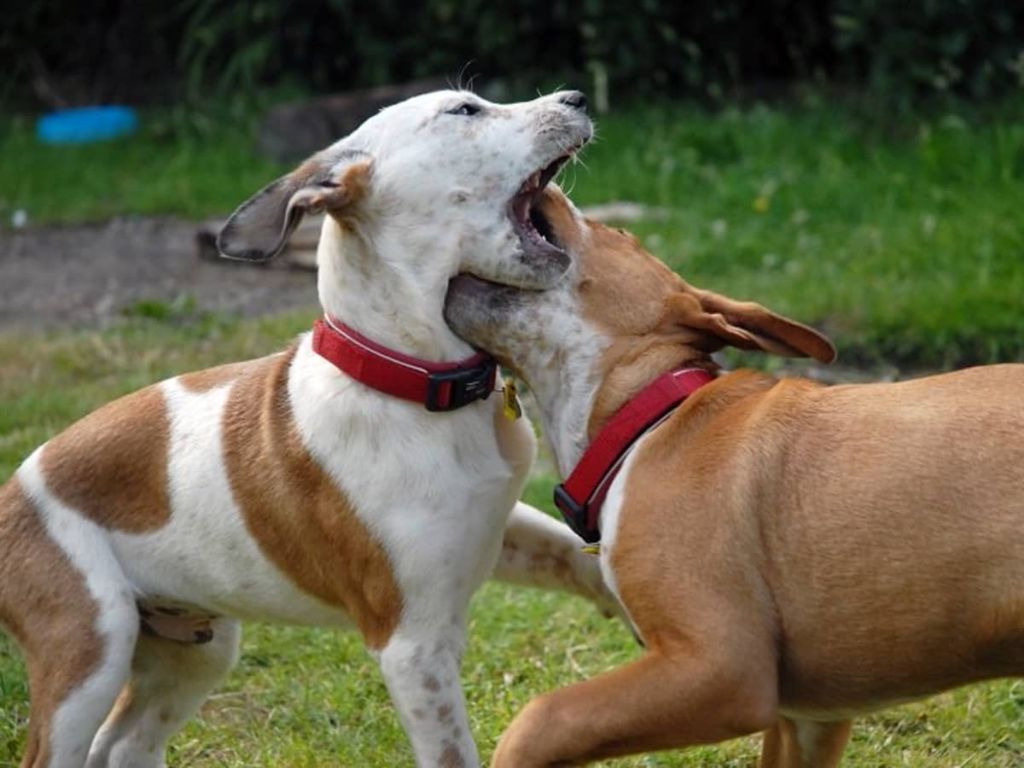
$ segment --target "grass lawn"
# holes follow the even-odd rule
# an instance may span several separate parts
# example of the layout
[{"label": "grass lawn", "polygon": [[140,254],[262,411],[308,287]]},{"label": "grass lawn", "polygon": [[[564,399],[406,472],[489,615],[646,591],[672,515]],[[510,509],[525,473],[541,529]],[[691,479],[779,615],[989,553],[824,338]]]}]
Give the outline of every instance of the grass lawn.
[{"label": "grass lawn", "polygon": [[[355,634],[252,625],[244,636],[242,661],[227,685],[173,743],[171,766],[384,766],[409,764],[410,754],[377,670]],[[173,373],[274,351],[288,336],[307,327],[312,317],[298,314],[246,322],[212,318],[179,319],[170,323],[133,319],[114,331],[41,336],[28,343],[22,337],[0,336],[0,478],[6,478],[28,452],[67,422],[118,395]],[[639,654],[629,635],[615,623],[601,618],[584,603],[573,598],[492,584],[476,596],[471,618],[470,644],[463,675],[475,734],[485,755],[515,712],[533,696],[618,665]],[[846,765],[865,768],[891,765],[1012,767],[1024,762],[1024,682],[1000,682],[963,690],[866,718],[858,725]],[[0,635],[0,766],[16,766],[28,712],[21,661],[11,642]],[[752,737],[724,745],[607,763],[616,766],[750,766],[757,755],[758,741]],[[527,500],[550,509],[551,477],[537,476],[528,488]]]},{"label": "grass lawn", "polygon": [[[600,139],[586,154],[587,167],[569,171],[562,180],[581,204],[628,198],[669,209],[664,219],[634,226],[650,246],[695,284],[764,303],[831,331],[846,362],[890,361],[913,366],[945,366],[965,361],[1024,360],[1024,104],[1005,105],[995,115],[922,117],[882,128],[825,105],[811,104],[789,110],[757,108],[711,114],[682,107],[643,108],[601,119]],[[354,635],[254,625],[246,634],[239,669],[172,746],[171,766],[382,766],[410,764],[410,754],[375,667]],[[296,314],[252,321],[203,316],[132,318],[109,331],[27,336],[0,333],[0,482],[38,444],[79,416],[114,397],[174,373],[273,351],[310,323],[311,316]],[[26,122],[0,127],[0,223],[23,207],[33,221],[69,221],[121,213],[170,213],[199,217],[227,211],[281,170],[254,158],[234,130],[214,126],[199,140],[179,140],[154,128],[124,145],[47,150],[35,147]],[[489,585],[475,599],[463,676],[476,737],[485,756],[515,712],[533,695],[613,667],[638,654],[627,632],[568,597]],[[880,713],[859,723],[844,765],[866,768],[881,766],[1018,766],[1024,764],[1024,682],[996,682]],[[23,668],[12,644],[0,637],[0,767],[16,765],[27,713]],[[607,763],[616,766],[749,766],[756,757],[756,738],[720,746]],[[529,500],[547,507],[552,478],[539,476],[528,489]]]}]

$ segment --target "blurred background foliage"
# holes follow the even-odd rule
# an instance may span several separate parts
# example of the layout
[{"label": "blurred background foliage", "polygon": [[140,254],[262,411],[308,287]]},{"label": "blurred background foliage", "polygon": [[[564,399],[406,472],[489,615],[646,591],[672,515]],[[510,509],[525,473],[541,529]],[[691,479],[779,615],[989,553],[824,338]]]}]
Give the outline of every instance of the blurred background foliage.
[{"label": "blurred background foliage", "polygon": [[376,0],[256,0],[242,4],[213,0],[39,0],[8,6],[0,32],[0,57],[7,72],[0,100],[25,107],[120,101],[137,104],[195,101],[268,87],[305,92],[329,92],[467,70],[503,80],[513,92],[566,82],[581,84],[606,78],[612,99],[676,95],[719,101],[746,89],[759,93],[793,80],[850,86],[873,100],[900,107],[953,96],[984,100],[1024,87],[1024,3],[1001,0],[749,0],[520,0],[511,4],[479,0]]}]

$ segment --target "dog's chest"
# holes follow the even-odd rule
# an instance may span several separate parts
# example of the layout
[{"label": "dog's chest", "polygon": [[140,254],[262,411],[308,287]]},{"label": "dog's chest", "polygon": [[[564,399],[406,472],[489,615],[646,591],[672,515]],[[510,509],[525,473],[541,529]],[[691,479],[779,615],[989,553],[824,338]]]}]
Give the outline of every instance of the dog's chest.
[{"label": "dog's chest", "polygon": [[[426,572],[433,588],[468,594],[490,573],[499,550],[506,518],[519,493],[532,456],[532,441],[526,446],[520,430],[530,431],[525,422],[511,432],[500,431],[494,415],[501,405],[489,400],[452,413],[436,414],[373,392],[350,380],[339,380],[320,358],[304,357],[300,347],[294,368],[304,367],[306,374],[292,377],[290,387],[296,422],[310,453],[345,493],[360,520],[387,553],[403,592],[422,590]],[[326,413],[315,404],[323,401],[344,402],[344,406]]]}]

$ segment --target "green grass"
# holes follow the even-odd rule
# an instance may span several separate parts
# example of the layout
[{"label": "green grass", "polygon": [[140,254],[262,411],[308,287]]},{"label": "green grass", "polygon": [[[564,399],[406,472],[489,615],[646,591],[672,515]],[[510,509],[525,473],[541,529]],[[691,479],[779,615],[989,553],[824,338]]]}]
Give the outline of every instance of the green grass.
[{"label": "green grass", "polygon": [[0,222],[0,227],[8,226],[15,211],[24,210],[32,224],[52,222],[80,222],[128,214],[174,214],[198,219],[227,212],[286,169],[254,155],[250,116],[234,121],[205,125],[201,131],[176,128],[172,116],[160,114],[143,121],[143,129],[133,137],[114,142],[75,146],[42,146],[36,141],[31,121],[19,117],[0,126]]},{"label": "green grass", "polygon": [[[226,685],[172,744],[171,766],[385,766],[410,764],[411,756],[377,670],[355,634],[259,625],[246,628],[241,663]],[[134,317],[112,331],[24,336],[0,335],[0,479],[5,479],[29,451],[72,420],[120,394],[174,373],[272,352],[313,319],[302,313],[248,322],[206,316]],[[490,584],[474,600],[463,675],[474,732],[483,753],[488,755],[505,726],[533,695],[586,678],[636,657],[639,652],[622,626],[599,617],[586,603],[569,597]],[[1024,762],[1024,682],[1000,682],[963,690],[866,718],[859,723],[845,765],[857,768],[888,766],[1011,768]],[[21,659],[10,641],[0,635],[0,767],[16,765],[25,734],[27,696]],[[750,766],[757,755],[758,740],[750,737],[723,745],[610,762],[608,766]],[[526,499],[550,509],[551,477],[540,475],[531,480]]]}]

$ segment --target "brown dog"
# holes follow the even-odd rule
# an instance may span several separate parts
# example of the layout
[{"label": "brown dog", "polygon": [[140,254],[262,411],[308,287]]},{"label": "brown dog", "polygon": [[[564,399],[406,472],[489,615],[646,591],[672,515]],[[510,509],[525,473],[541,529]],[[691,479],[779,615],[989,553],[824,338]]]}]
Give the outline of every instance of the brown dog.
[{"label": "brown dog", "polygon": [[[493,758],[496,768],[573,765],[605,757],[718,741],[766,729],[762,766],[830,766],[838,764],[854,715],[970,682],[1024,673],[1024,365],[1001,365],[892,384],[826,387],[803,379],[779,379],[749,371],[717,375],[632,447],[607,493],[600,519],[602,569],[648,649],[643,658],[608,674],[538,697],[527,706],[504,735]],[[698,367],[717,374],[709,353],[725,345],[830,361],[835,354],[827,338],[754,304],[737,302],[688,285],[623,232],[583,219],[560,193],[549,191],[540,210],[542,223],[575,260],[573,270],[561,286],[545,292],[519,291],[460,275],[450,286],[445,317],[456,332],[513,367],[530,384],[542,407],[545,431],[565,478],[608,420],[652,381],[669,370]]]}]

